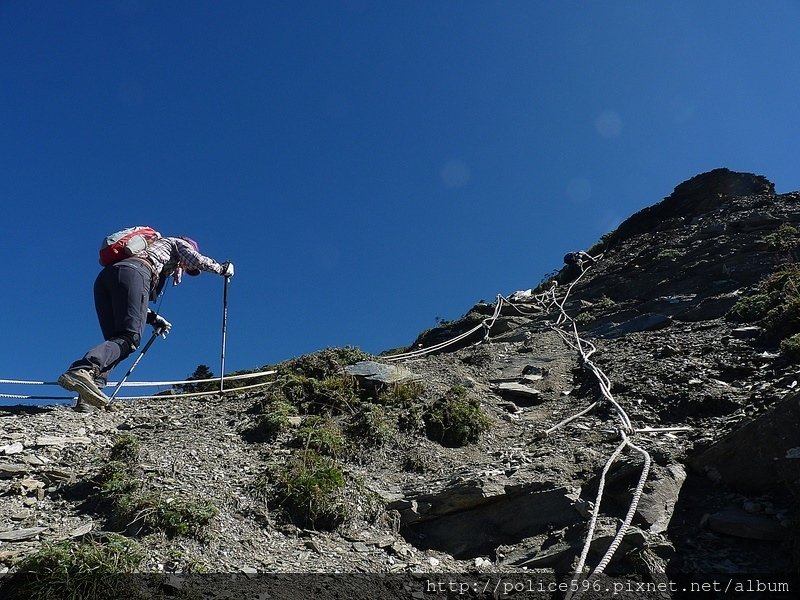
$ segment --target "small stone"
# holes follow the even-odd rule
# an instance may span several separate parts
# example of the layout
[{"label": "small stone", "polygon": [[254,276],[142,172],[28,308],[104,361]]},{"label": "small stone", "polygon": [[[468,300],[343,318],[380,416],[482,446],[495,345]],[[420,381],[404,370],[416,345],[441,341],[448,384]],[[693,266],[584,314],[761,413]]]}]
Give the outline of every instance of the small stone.
[{"label": "small stone", "polygon": [[732,336],[739,339],[748,339],[756,337],[762,332],[762,328],[757,326],[749,326],[745,327],[737,328],[731,331]]},{"label": "small stone", "polygon": [[76,528],[71,532],[70,532],[69,536],[74,538],[77,537],[81,537],[87,534],[93,529],[94,523],[90,521],[90,522],[86,523]]},{"label": "small stone", "polygon": [[744,510],[748,513],[754,514],[762,512],[763,508],[761,504],[757,502],[751,501],[745,501],[743,505]]},{"label": "small stone", "polygon": [[24,449],[24,445],[20,442],[16,442],[11,444],[3,446],[0,446],[0,454],[11,455],[21,453]]}]

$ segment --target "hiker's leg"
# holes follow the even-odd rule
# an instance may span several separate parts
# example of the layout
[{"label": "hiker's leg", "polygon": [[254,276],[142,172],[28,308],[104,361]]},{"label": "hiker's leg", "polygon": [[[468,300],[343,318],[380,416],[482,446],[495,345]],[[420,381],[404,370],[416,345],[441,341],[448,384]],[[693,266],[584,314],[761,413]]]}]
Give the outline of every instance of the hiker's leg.
[{"label": "hiker's leg", "polygon": [[116,364],[128,357],[139,344],[146,320],[150,272],[144,264],[140,267],[127,263],[120,263],[104,270],[98,278],[95,287],[95,306],[105,341],[89,351],[82,359],[73,365],[78,367],[95,366],[99,371],[98,378],[103,382]]}]

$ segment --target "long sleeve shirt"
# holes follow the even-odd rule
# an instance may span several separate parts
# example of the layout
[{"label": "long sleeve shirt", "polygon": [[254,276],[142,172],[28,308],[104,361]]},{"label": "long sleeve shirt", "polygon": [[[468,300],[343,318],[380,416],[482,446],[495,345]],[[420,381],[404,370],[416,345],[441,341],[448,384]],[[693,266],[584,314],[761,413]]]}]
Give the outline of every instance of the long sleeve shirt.
[{"label": "long sleeve shirt", "polygon": [[181,270],[196,270],[216,273],[221,275],[224,270],[223,265],[197,252],[191,244],[180,238],[172,237],[162,237],[151,244],[136,256],[145,260],[153,266],[154,274],[154,280],[151,290],[151,300],[155,299],[161,292],[167,279],[171,276],[176,276],[176,283],[179,282]]}]

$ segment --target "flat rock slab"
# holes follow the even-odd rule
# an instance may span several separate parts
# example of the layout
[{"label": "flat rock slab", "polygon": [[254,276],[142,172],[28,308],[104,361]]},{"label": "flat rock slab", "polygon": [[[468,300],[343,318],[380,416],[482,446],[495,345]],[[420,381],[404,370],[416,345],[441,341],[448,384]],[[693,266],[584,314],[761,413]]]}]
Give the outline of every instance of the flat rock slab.
[{"label": "flat rock slab", "polygon": [[11,444],[3,446],[0,446],[0,454],[10,455],[19,453],[23,452],[24,448],[23,444],[20,442],[16,442]]},{"label": "flat rock slab", "polygon": [[666,327],[671,324],[672,320],[669,316],[657,313],[645,313],[621,322],[610,322],[596,327],[592,330],[592,334],[602,338],[611,339],[621,337],[631,333],[657,330]]},{"label": "flat rock slab", "polygon": [[537,400],[541,398],[541,391],[521,383],[511,382],[503,382],[493,387],[493,390],[503,396],[511,396],[517,398],[524,398],[530,400]]},{"label": "flat rock slab", "polygon": [[42,436],[38,436],[31,445],[36,447],[55,446],[62,447],[71,444],[91,444],[92,442],[91,438],[83,436],[77,437],[65,437],[44,435]]},{"label": "flat rock slab", "polygon": [[30,471],[30,466],[25,464],[0,464],[0,479],[5,479],[12,478],[16,476],[25,474]]},{"label": "flat rock slab", "polygon": [[[472,558],[492,552],[499,545],[510,540],[518,541],[547,531],[549,527],[562,528],[576,523],[581,517],[574,511],[567,487],[545,490],[505,490],[498,494],[498,490],[484,490],[489,493],[481,498],[474,496],[472,504],[465,502],[460,503],[462,510],[456,509],[455,503],[451,503],[446,513],[435,516],[429,512],[424,519],[400,527],[404,537],[417,547],[440,550],[461,558]],[[401,519],[406,522],[404,511],[401,511]],[[445,501],[454,499],[445,497]],[[420,500],[416,506],[424,503]]]},{"label": "flat rock slab", "polygon": [[0,532],[0,541],[9,542],[16,542],[29,540],[34,538],[47,529],[46,527],[36,527],[30,528]]},{"label": "flat rock slab", "polygon": [[345,370],[348,374],[362,379],[367,382],[375,384],[391,384],[419,379],[416,375],[404,367],[399,365],[391,365],[380,363],[373,361],[362,361],[346,367]]}]

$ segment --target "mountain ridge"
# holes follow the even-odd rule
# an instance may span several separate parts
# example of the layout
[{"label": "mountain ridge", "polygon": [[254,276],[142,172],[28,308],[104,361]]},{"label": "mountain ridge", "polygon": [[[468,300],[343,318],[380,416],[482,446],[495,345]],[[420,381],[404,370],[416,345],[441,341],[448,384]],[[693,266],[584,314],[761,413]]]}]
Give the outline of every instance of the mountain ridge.
[{"label": "mountain ridge", "polygon": [[[272,386],[200,399],[176,397],[127,403],[121,412],[81,415],[63,407],[1,407],[4,456],[0,456],[1,534],[0,558],[9,574],[41,566],[42,549],[94,543],[104,547],[118,535],[144,556],[132,571],[185,576],[201,573],[381,573],[411,576],[449,573],[495,576],[532,572],[568,583],[580,559],[599,492],[603,490],[587,566],[599,565],[626,514],[633,511],[604,575],[610,583],[749,573],[782,578],[798,571],[796,498],[800,495],[799,438],[791,424],[800,416],[795,349],[800,322],[796,253],[800,245],[800,193],[778,194],[764,176],[716,169],[680,183],[669,197],[632,215],[589,250],[598,259],[575,279],[566,267],[534,288],[473,306],[463,317],[421,333],[406,350],[418,353],[403,362],[350,349],[332,349],[280,363]],[[184,531],[170,531],[164,506],[183,506]],[[611,464],[607,460],[628,436],[650,457],[628,448]],[[402,598],[421,591],[404,580],[391,590]],[[305,496],[297,497],[298,480],[316,478]],[[445,348],[425,350],[477,328],[474,333]],[[659,590],[627,597],[664,597]],[[121,445],[136,449],[121,462]],[[188,583],[170,593],[189,593]],[[138,509],[124,512],[123,500]]]}]

